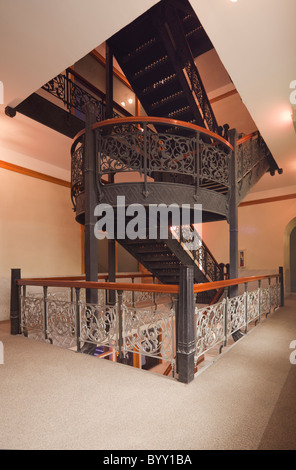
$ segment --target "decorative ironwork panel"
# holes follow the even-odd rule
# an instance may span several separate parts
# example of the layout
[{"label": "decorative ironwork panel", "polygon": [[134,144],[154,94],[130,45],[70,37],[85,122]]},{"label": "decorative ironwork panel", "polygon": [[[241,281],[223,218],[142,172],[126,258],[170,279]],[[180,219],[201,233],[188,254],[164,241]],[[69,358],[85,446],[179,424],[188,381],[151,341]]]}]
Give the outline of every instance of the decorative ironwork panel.
[{"label": "decorative ironwork panel", "polygon": [[227,299],[227,337],[237,331],[245,325],[245,294],[239,296]]},{"label": "decorative ironwork panel", "polygon": [[117,348],[118,342],[118,323],[117,306],[105,306],[81,303],[81,310],[80,341],[89,342],[101,345],[105,345],[113,348]]},{"label": "decorative ironwork panel", "polygon": [[83,179],[84,171],[84,146],[85,145],[81,144],[75,150],[72,154],[71,167],[71,181],[72,189],[74,193],[74,196],[76,191],[81,192],[84,188],[84,177]]},{"label": "decorative ironwork panel", "polygon": [[206,92],[203,85],[197,69],[193,61],[190,61],[186,64],[185,69],[187,74],[193,91],[200,106],[204,120],[208,127],[212,132],[217,132],[218,126],[213,112]]},{"label": "decorative ironwork panel", "polygon": [[272,308],[276,309],[279,305],[280,293],[280,288],[279,284],[275,284],[271,286],[270,286],[271,304]]},{"label": "decorative ironwork panel", "polygon": [[259,290],[253,290],[255,291],[248,292],[247,295],[247,309],[248,315],[247,320],[248,318],[248,323],[258,318],[259,314]]},{"label": "decorative ironwork panel", "polygon": [[200,176],[201,180],[211,180],[223,184],[228,187],[230,183],[230,178],[229,174],[230,170],[230,156],[218,147],[206,144],[202,144],[200,151]]},{"label": "decorative ironwork panel", "polygon": [[28,296],[27,297],[21,296],[21,326],[23,330],[32,330],[30,329],[44,330],[44,303],[43,298],[34,297]]},{"label": "decorative ironwork panel", "polygon": [[216,345],[225,340],[224,322],[225,318],[225,299],[222,302],[202,308],[196,308],[195,311],[196,337],[195,344],[196,342],[195,361],[197,361],[198,357]]},{"label": "decorative ironwork panel", "polygon": [[49,93],[62,101],[66,104],[68,100],[67,101],[66,92],[66,76],[62,74],[61,74],[51,80],[42,87],[43,89]]},{"label": "decorative ironwork panel", "polygon": [[97,111],[97,120],[100,121],[104,119],[105,115],[105,103],[99,98],[94,96],[81,87],[71,80],[66,74],[60,74],[54,78],[44,85],[42,88],[43,89],[63,102],[65,106],[69,109],[74,109],[84,114],[85,110],[85,105],[92,102],[95,106]]},{"label": "decorative ironwork panel", "polygon": [[269,312],[269,288],[261,288],[260,293],[260,311],[263,315],[264,314]]},{"label": "decorative ironwork panel", "polygon": [[131,309],[124,306],[123,311],[123,351],[137,353],[148,356],[154,357],[172,362],[174,359],[174,310],[172,309],[168,312],[151,309]]},{"label": "decorative ironwork panel", "polygon": [[56,334],[60,336],[65,336],[75,338],[76,324],[75,305],[70,302],[54,300],[47,300],[47,333],[51,335],[51,336]]},{"label": "decorative ironwork panel", "polygon": [[240,181],[256,168],[263,159],[268,155],[269,151],[267,147],[260,134],[256,133],[255,135],[238,146],[237,153],[238,173],[237,177],[239,182]]},{"label": "decorative ironwork panel", "polygon": [[[142,173],[143,169],[143,161],[142,163],[144,149],[143,142],[143,133],[135,128],[131,130],[130,126],[115,126],[111,135],[103,136],[98,133],[99,167],[99,173],[104,174],[129,171],[137,171]],[[128,128],[125,133],[125,127],[129,127]]]},{"label": "decorative ironwork panel", "polygon": [[165,134],[161,133],[155,134],[150,133],[148,146],[149,164],[149,172],[158,171],[173,173],[193,175],[195,171],[195,143],[193,139],[188,138],[171,134]]}]

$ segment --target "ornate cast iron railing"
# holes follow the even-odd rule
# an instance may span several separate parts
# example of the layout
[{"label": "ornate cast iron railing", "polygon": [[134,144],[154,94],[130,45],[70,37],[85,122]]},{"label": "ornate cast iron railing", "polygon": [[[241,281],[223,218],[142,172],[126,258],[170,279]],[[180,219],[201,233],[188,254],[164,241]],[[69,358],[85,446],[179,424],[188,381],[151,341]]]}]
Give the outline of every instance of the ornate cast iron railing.
[{"label": "ornate cast iron railing", "polygon": [[204,122],[208,129],[213,132],[218,133],[219,129],[217,122],[210,103],[206,92],[201,79],[193,58],[191,58],[187,63],[185,67],[186,75],[187,73],[189,83],[191,87],[193,95],[198,103]]},{"label": "ornate cast iron railing", "polygon": [[[56,98],[60,100],[69,112],[79,113],[80,118],[84,119],[85,110],[85,106],[89,104],[93,104],[96,110],[97,118],[97,122],[106,119],[106,95],[86,80],[73,70],[67,69],[65,72],[55,77],[43,86],[42,89],[46,91]],[[129,112],[113,101],[114,108],[113,113],[113,117],[130,116]]]},{"label": "ornate cast iron railing", "polygon": [[[102,192],[103,186],[102,179],[106,176],[126,172],[137,173],[143,181],[143,191],[147,194],[147,181],[156,181],[179,182],[195,186],[197,192],[201,188],[211,184],[211,189],[227,193],[230,185],[230,155],[232,147],[228,142],[218,135],[198,126],[180,121],[168,119],[144,117],[130,117],[124,118],[112,119],[100,122],[92,126],[96,136],[97,154],[97,183],[99,196]],[[80,132],[74,140],[71,151],[72,157],[71,179],[72,197],[75,210],[77,196],[84,191],[83,178],[84,132]],[[155,126],[163,128],[163,132],[155,132]]]},{"label": "ornate cast iron railing", "polygon": [[[253,290],[248,291],[248,284],[255,281],[251,278],[246,278],[241,280],[245,286],[245,290],[243,294],[230,298],[228,296],[221,301],[212,305],[201,308],[195,306],[195,363],[198,363],[202,356],[214,348],[219,348],[219,354],[223,347],[227,346],[229,339],[237,332],[243,330],[246,335],[248,329],[248,325],[252,322],[256,325],[264,315],[267,315],[280,306],[281,288],[278,275],[273,276],[257,277],[258,288]],[[263,286],[262,282],[267,282],[267,286]],[[229,283],[232,284],[232,281],[224,281]],[[273,279],[276,281],[272,284]]]},{"label": "ornate cast iron railing", "polygon": [[[175,333],[181,320],[180,313],[176,316],[180,286],[149,284],[96,282],[86,282],[78,278],[15,279],[12,285],[12,300],[15,295],[19,298],[18,325],[17,330],[26,336],[40,339],[81,352],[86,343],[111,349],[116,356],[123,358],[130,354],[141,355],[164,361],[169,363],[174,375],[176,354],[181,350]],[[194,345],[194,364],[198,364],[204,355],[215,348],[221,352],[235,332],[243,330],[246,335],[251,322],[256,326],[257,322],[283,304],[283,279],[281,273],[271,275],[251,277],[193,285],[193,295],[209,290],[223,288],[226,292],[226,297],[219,303],[201,308],[194,307],[195,338]],[[235,297],[228,297],[227,290],[232,285],[244,285],[244,293]],[[86,289],[95,290],[99,295],[96,303],[87,303],[85,295]],[[108,291],[116,292],[115,300],[108,304]],[[139,294],[137,306],[134,301],[135,297],[126,293]],[[257,288],[248,288],[258,282]]]},{"label": "ornate cast iron railing", "polygon": [[85,114],[85,105],[89,103],[93,103],[97,110],[97,119],[101,120],[105,119],[105,111],[106,105],[103,99],[89,92],[85,89],[74,82],[68,70],[66,72],[55,77],[43,86],[42,89],[46,91],[56,98],[62,101],[67,110],[73,110]]},{"label": "ornate cast iron railing", "polygon": [[198,233],[193,225],[184,225],[181,227],[177,226],[175,227],[171,227],[171,231],[182,246],[197,266],[203,273],[207,277],[208,281],[212,282],[224,279],[224,272],[222,266],[217,261],[207,246]]},{"label": "ornate cast iron railing", "polygon": [[266,156],[270,153],[266,144],[258,131],[254,133],[249,135],[242,138],[237,141],[237,168],[238,166],[237,178],[238,184],[248,175],[264,162],[266,167],[269,165],[267,165]]}]

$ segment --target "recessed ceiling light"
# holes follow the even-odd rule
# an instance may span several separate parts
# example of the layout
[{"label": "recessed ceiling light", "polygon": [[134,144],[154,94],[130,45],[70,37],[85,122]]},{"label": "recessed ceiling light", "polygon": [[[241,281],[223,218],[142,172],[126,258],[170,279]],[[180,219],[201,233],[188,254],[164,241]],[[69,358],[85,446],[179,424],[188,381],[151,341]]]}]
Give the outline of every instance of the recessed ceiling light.
[{"label": "recessed ceiling light", "polygon": [[125,107],[125,102],[123,100],[121,103],[121,106]]},{"label": "recessed ceiling light", "polygon": [[236,0],[229,0],[233,3],[236,3],[238,1]]},{"label": "recessed ceiling light", "polygon": [[133,103],[133,99],[130,98],[128,101],[130,105],[131,104]]}]

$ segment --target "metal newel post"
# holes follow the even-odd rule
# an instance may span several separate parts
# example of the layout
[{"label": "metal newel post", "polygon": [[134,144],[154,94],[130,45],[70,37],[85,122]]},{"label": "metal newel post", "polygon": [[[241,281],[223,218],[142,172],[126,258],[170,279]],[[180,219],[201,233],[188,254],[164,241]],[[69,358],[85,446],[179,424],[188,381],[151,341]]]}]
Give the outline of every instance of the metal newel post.
[{"label": "metal newel post", "polygon": [[146,198],[148,196],[147,177],[147,157],[148,159],[147,150],[148,152],[147,145],[147,140],[148,136],[147,131],[147,123],[145,122],[143,127],[144,129],[144,191],[143,193]]},{"label": "metal newel post", "polygon": [[279,267],[279,271],[280,289],[280,305],[278,306],[283,307],[284,305],[284,280],[283,267]]},{"label": "metal newel post", "polygon": [[123,357],[123,353],[122,349],[123,343],[123,315],[122,302],[122,298],[123,292],[121,291],[117,291],[118,301],[118,354],[120,359],[124,358]]},{"label": "metal newel post", "polygon": [[247,334],[248,324],[248,283],[245,283],[244,302],[244,306],[245,324],[245,334]]},{"label": "metal newel post", "polygon": [[48,339],[48,326],[47,309],[47,300],[48,288],[47,286],[43,286],[43,293],[44,309],[43,314],[44,312],[44,319],[43,317],[44,326],[43,324],[44,329],[44,333],[45,339]]},{"label": "metal newel post", "polygon": [[227,326],[228,322],[228,300],[227,296],[225,300],[224,298],[224,317],[223,315],[224,323],[223,327],[224,329],[224,348],[227,344],[228,338]]},{"label": "metal newel post", "polygon": [[268,314],[270,314],[271,310],[271,280],[272,279],[268,278],[268,289],[269,305],[269,309]]},{"label": "metal newel post", "polygon": [[179,294],[179,298],[177,316],[177,362],[178,380],[183,383],[190,383],[194,378],[194,366],[195,344],[194,312],[194,296],[193,287],[194,283],[193,270],[193,266],[181,266],[180,269]]},{"label": "metal newel post", "polygon": [[10,309],[10,331],[11,335],[15,335],[20,334],[20,311],[19,290],[16,281],[21,278],[21,269],[11,269],[11,286]]},{"label": "metal newel post", "polygon": [[80,344],[81,326],[81,315],[80,296],[80,288],[76,288],[76,305],[75,309],[76,315],[76,336],[77,352],[80,352],[81,348]]},{"label": "metal newel post", "polygon": [[[229,131],[229,139],[230,143],[233,147],[233,151],[231,152],[230,167],[230,189],[229,212],[229,221],[230,243],[230,279],[236,279],[238,276],[238,208],[237,185],[237,132],[234,128]],[[238,295],[238,286],[230,286],[230,297],[234,297]]]},{"label": "metal newel post", "polygon": [[[85,242],[84,246],[85,254],[85,267],[86,281],[97,281],[98,269],[98,241],[95,236],[94,231],[96,220],[94,212],[97,203],[96,182],[96,165],[95,142],[95,136],[91,126],[96,122],[96,108],[92,103],[88,103],[85,110],[86,112],[85,150],[84,170],[85,192],[85,234],[84,238]],[[93,303],[97,303],[98,294],[96,289],[86,289],[86,302]]]},{"label": "metal newel post", "polygon": [[258,283],[258,318],[260,321],[261,315],[261,280],[259,280]]},{"label": "metal newel post", "polygon": [[195,165],[195,175],[196,179],[195,186],[195,194],[197,197],[199,190],[199,186],[200,182],[199,180],[200,176],[200,172],[199,153],[199,142],[200,134],[198,131],[196,134],[196,146]]}]

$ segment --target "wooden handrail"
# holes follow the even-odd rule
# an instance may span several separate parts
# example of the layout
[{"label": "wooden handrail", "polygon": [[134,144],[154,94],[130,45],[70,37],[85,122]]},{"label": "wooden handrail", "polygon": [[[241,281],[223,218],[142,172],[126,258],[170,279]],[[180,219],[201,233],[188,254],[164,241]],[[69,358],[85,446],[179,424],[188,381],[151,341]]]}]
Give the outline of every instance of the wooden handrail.
[{"label": "wooden handrail", "polygon": [[[26,278],[26,280],[39,281],[58,280],[72,281],[85,280],[85,273],[84,275],[72,276],[56,276],[52,277],[32,278]],[[153,277],[153,274],[147,273],[142,273],[138,272],[132,273],[128,272],[130,273],[116,273],[115,277],[119,279],[126,278],[146,278]],[[107,274],[98,274],[98,279],[108,279],[109,275]]]},{"label": "wooden handrail", "polygon": [[89,282],[81,280],[74,281],[58,280],[52,280],[20,279],[16,281],[17,285],[37,286],[58,287],[71,288],[100,289],[118,291],[128,291],[151,292],[168,293],[172,294],[174,293],[178,293],[179,289],[178,285],[143,284],[133,283],[102,282]]},{"label": "wooden handrail", "polygon": [[[231,150],[233,150],[232,145],[222,137],[217,134],[202,127],[183,121],[166,118],[155,117],[145,116],[135,117],[131,116],[133,117],[115,118],[109,119],[95,123],[92,127],[93,130],[103,127],[108,126],[112,126],[118,124],[137,124],[141,123],[160,124],[167,124],[171,126],[176,126],[196,131],[207,135],[212,138],[218,140]],[[80,137],[85,133],[85,129],[83,129],[77,133],[73,140],[73,143]]]},{"label": "wooden handrail", "polygon": [[203,284],[195,284],[194,287],[194,293],[204,292],[209,290],[213,290],[237,285],[242,284],[253,282],[261,280],[274,278],[279,277],[279,274],[270,274],[272,275],[251,276],[249,277],[232,279],[228,280],[211,282]]},{"label": "wooden handrail", "polygon": [[256,132],[252,132],[254,133],[251,133],[245,136],[238,140],[237,141],[237,146],[251,139],[257,135],[258,133]]},{"label": "wooden handrail", "polygon": [[[108,282],[89,282],[81,280],[72,280],[44,279],[20,279],[16,281],[16,285],[44,286],[45,285],[49,287],[62,287],[66,288],[68,287],[92,289],[101,289],[123,291],[158,292],[161,293],[177,294],[179,291],[179,285],[151,284],[126,283]],[[279,274],[271,274],[269,275],[253,276],[228,280],[203,283],[194,285],[194,293],[198,293],[246,283],[279,277]]]}]

